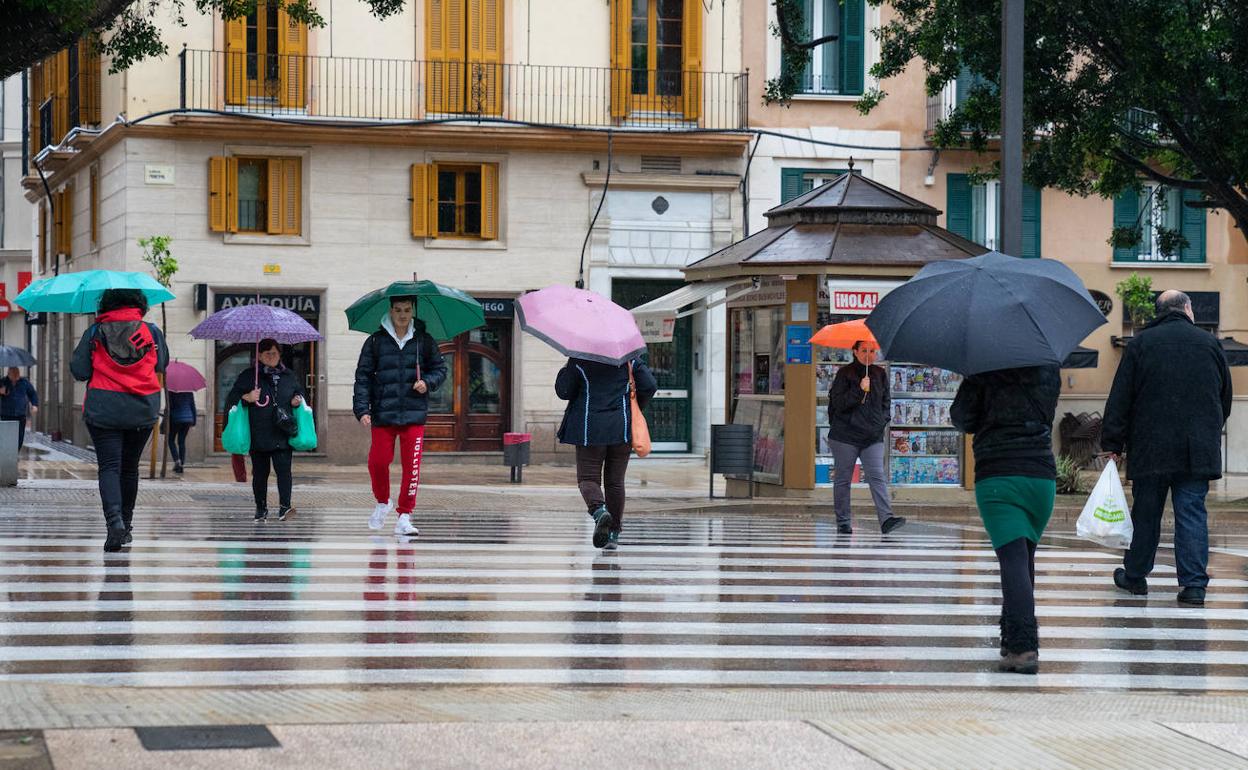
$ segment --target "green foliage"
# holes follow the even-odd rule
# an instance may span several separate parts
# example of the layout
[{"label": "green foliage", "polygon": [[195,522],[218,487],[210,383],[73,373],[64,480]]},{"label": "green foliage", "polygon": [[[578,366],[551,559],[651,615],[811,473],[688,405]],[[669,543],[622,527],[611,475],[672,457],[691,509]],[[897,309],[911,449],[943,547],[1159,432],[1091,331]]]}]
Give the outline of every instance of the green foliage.
[{"label": "green foliage", "polygon": [[139,239],[138,243],[144,250],[142,260],[152,267],[153,275],[158,282],[167,288],[171,287],[172,278],[178,271],[179,265],[176,259],[172,256],[169,246],[172,241],[171,236],[161,235],[156,235]]},{"label": "green foliage", "polygon": [[[1248,17],[1240,0],[1203,0],[1196,2],[1157,0],[1049,0],[1025,5],[1024,99],[1025,179],[1036,187],[1054,187],[1074,194],[1110,197],[1146,178],[1168,186],[1196,190],[1231,216],[1242,233],[1248,233],[1248,76]],[[999,82],[1001,0],[889,0],[890,18],[876,33],[881,56],[870,72],[883,85],[863,95],[858,108],[867,113],[886,98],[887,81],[914,65],[924,68],[926,93],[935,97],[966,68],[978,77],[959,104],[936,127],[931,140],[938,147],[985,151],[1000,128]],[[1167,247],[1182,247],[1178,237],[1164,236]],[[873,6],[885,5],[885,0],[867,0]]]},{"label": "green foliage", "polygon": [[1158,250],[1163,256],[1170,257],[1179,253],[1190,245],[1188,239],[1182,235],[1181,230],[1169,228],[1158,225],[1155,229]]},{"label": "green foliage", "polygon": [[1115,288],[1115,292],[1122,302],[1125,312],[1135,327],[1142,327],[1152,320],[1155,315],[1155,303],[1152,287],[1152,278],[1148,276],[1142,276],[1133,272],[1130,276],[1117,284]]},{"label": "green foliage", "polygon": [[1080,475],[1080,470],[1074,459],[1068,456],[1058,456],[1056,460],[1056,490],[1058,494],[1080,494],[1085,491]]},{"label": "green foliage", "polygon": [[1115,226],[1112,230],[1108,242],[1111,247],[1115,249],[1133,249],[1141,243],[1142,237],[1142,228],[1138,226]]}]

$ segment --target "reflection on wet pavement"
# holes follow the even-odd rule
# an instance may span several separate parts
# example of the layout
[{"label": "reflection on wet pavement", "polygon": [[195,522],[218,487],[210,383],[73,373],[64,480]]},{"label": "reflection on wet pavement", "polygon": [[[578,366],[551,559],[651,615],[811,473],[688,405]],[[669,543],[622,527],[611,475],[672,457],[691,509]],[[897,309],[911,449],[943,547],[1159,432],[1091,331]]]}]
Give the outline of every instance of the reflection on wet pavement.
[{"label": "reflection on wet pavement", "polygon": [[861,686],[1248,691],[1248,536],[1222,535],[1212,559],[1209,603],[1201,610],[1176,605],[1172,553],[1164,549],[1147,598],[1115,592],[1109,577],[1119,557],[1055,531],[1036,555],[1043,670],[1038,678],[995,674],[998,595],[995,558],[983,533],[970,524],[916,522],[888,537],[864,531],[841,537],[830,520],[804,517],[631,514],[618,553],[590,548],[588,519],[573,512],[418,515],[422,536],[408,543],[370,534],[362,511],[301,506],[299,519],[256,525],[243,513],[210,503],[161,512],[140,510],[129,553],[102,555],[98,511],[85,503],[58,510],[0,511],[0,680],[163,686],[204,685],[478,683]]}]

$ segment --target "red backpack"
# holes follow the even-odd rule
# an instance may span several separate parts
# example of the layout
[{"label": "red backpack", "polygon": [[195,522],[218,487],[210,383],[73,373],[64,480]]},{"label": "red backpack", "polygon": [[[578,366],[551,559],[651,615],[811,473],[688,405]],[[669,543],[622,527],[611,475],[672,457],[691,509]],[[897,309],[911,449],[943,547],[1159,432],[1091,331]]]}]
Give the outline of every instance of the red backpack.
[{"label": "red backpack", "polygon": [[128,308],[98,315],[92,350],[92,363],[93,371],[89,388],[147,396],[158,393],[161,389],[156,369],[158,355],[154,337],[138,310]]}]

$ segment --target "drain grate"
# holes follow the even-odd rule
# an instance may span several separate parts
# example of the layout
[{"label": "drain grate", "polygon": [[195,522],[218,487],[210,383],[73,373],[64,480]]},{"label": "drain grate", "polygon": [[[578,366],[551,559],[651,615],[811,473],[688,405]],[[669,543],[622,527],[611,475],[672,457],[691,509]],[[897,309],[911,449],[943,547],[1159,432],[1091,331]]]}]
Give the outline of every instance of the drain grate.
[{"label": "drain grate", "polygon": [[168,726],[135,728],[135,732],[146,751],[156,751],[273,748],[280,748],[281,744],[265,725],[225,725],[221,726]]}]

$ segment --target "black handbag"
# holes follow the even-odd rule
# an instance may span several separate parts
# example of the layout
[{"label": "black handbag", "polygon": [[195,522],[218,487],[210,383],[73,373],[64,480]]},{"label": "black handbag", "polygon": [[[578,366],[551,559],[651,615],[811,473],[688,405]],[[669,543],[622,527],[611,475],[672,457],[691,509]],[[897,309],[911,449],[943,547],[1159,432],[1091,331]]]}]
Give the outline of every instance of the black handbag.
[{"label": "black handbag", "polygon": [[276,429],[279,434],[289,437],[293,437],[297,432],[297,424],[292,415],[289,408],[283,405],[277,405],[274,409],[274,424]]}]

